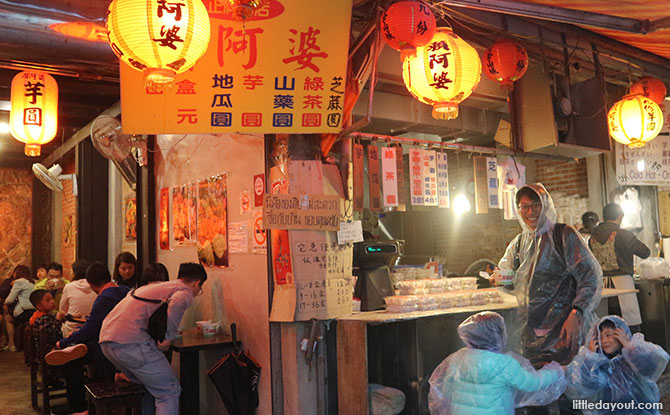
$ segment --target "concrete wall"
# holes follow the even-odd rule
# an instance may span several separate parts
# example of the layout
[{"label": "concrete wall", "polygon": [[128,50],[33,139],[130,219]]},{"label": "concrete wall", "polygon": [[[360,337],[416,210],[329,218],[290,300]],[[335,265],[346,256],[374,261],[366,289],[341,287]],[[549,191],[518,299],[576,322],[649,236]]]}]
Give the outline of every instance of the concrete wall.
[{"label": "concrete wall", "polygon": [[9,169],[0,169],[0,279],[7,277],[16,265],[22,265],[31,266],[32,258],[32,243],[31,239],[32,231],[32,188],[33,176],[31,170]]},{"label": "concrete wall", "polygon": [[[207,268],[208,276],[203,295],[197,298],[181,322],[186,327],[192,327],[197,320],[208,319],[222,322],[227,328],[232,321],[237,324],[239,336],[243,343],[244,350],[248,350],[262,367],[259,389],[260,401],[258,414],[271,414],[270,360],[269,341],[267,265],[265,255],[251,254],[251,244],[247,254],[230,253],[228,268]],[[227,173],[227,211],[228,223],[251,221],[251,214],[241,214],[239,198],[242,191],[247,190],[253,197],[253,176],[264,172],[264,141],[261,135],[178,135],[157,137],[161,152],[156,153],[156,209],[160,204],[159,196],[161,188],[179,186],[223,173]],[[225,409],[212,383],[207,379],[206,372],[222,355],[207,351],[201,361],[201,414],[226,414]],[[166,265],[172,279],[176,278],[179,264],[183,262],[198,262],[196,245],[176,246],[171,239],[169,250],[158,250],[157,259]],[[250,223],[248,236],[252,237]]]}]

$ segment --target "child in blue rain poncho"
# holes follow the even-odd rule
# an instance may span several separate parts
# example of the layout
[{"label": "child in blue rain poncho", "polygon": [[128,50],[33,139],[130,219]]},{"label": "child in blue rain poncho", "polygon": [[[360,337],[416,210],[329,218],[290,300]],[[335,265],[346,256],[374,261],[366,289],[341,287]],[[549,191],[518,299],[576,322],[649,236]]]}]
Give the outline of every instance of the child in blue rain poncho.
[{"label": "child in blue rain poncho", "polygon": [[[581,348],[579,353],[565,371],[568,384],[566,395],[574,401],[578,400],[584,413],[588,415],[611,414],[626,415],[630,414],[659,415],[659,409],[652,408],[651,404],[659,402],[660,394],[656,382],[666,367],[670,356],[659,346],[644,340],[644,336],[638,333],[632,336],[629,327],[621,317],[612,315],[601,318],[592,328],[587,338],[589,343]],[[594,405],[590,410],[588,404]]]},{"label": "child in blue rain poncho", "polygon": [[507,338],[503,317],[493,312],[482,312],[469,317],[458,326],[458,334],[467,347],[463,348],[447,357],[433,372],[430,378],[429,406],[431,415],[514,415],[514,408],[531,405],[546,405],[558,399],[565,389],[565,380],[563,371],[558,363],[552,362],[537,372],[527,360],[511,353],[502,354]]}]

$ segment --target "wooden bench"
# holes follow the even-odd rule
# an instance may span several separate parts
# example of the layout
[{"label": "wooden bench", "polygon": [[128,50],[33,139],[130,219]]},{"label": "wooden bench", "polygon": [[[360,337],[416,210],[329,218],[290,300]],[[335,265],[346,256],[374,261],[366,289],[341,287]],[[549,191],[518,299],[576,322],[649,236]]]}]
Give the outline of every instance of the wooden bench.
[{"label": "wooden bench", "polygon": [[90,383],[86,385],[86,392],[88,403],[88,410],[90,415],[111,415],[113,410],[121,408],[125,410],[125,415],[141,415],[142,411],[142,399],[146,389],[141,385],[130,383],[100,382],[102,383]]}]

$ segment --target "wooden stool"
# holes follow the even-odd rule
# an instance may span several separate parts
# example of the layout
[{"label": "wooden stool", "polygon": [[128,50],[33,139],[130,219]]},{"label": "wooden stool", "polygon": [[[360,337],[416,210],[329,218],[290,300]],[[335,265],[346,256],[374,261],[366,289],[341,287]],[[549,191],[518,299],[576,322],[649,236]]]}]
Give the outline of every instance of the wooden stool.
[{"label": "wooden stool", "polygon": [[142,385],[127,383],[101,382],[103,383],[91,383],[86,385],[86,391],[88,403],[88,410],[90,415],[111,415],[113,410],[119,408],[124,408],[127,415],[141,415],[142,409],[142,398],[146,390]]}]

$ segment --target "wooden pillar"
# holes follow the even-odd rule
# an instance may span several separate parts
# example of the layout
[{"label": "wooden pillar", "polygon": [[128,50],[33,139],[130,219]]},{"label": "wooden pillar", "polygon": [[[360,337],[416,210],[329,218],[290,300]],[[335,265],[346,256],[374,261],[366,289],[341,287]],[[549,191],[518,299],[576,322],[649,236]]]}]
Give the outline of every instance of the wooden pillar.
[{"label": "wooden pillar", "polygon": [[136,175],[137,179],[136,186],[136,200],[137,204],[136,217],[137,241],[137,265],[140,270],[144,269],[149,263],[156,261],[156,190],[154,168],[154,150],[155,136],[152,135],[148,137],[147,148],[152,151],[147,151],[147,165],[143,167],[137,165]]},{"label": "wooden pillar", "polygon": [[79,191],[77,199],[77,259],[86,259],[92,261],[100,261],[107,264],[108,239],[108,160],[99,154],[92,144],[90,140],[83,140],[76,145],[76,172]]}]

